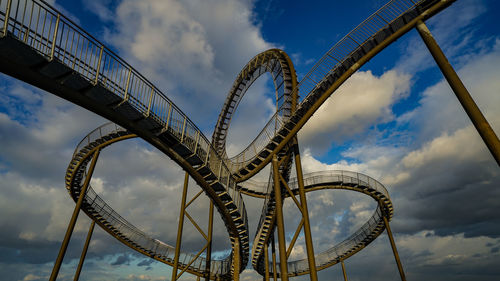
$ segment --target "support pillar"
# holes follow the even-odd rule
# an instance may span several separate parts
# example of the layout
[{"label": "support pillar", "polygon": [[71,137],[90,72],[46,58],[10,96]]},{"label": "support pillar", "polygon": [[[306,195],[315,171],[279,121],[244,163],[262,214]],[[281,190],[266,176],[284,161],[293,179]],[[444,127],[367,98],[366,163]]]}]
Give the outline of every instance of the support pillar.
[{"label": "support pillar", "polygon": [[87,252],[89,245],[93,232],[95,225],[95,221],[92,221],[92,222],[89,229],[85,244],[84,245],[78,266],[75,274],[74,281],[78,281],[83,265]]},{"label": "support pillar", "polygon": [[174,263],[172,271],[172,276],[171,280],[173,281],[177,280],[177,274],[179,258],[180,253],[183,228],[184,223],[185,209],[187,194],[189,178],[189,175],[186,171],[185,176],[184,185],[182,195],[180,210],[178,229],[177,235],[175,252]]},{"label": "support pillar", "polygon": [[275,197],[276,205],[276,221],[278,233],[278,242],[280,261],[280,276],[281,280],[288,281],[287,257],[286,256],[286,245],[284,223],[282,205],[281,187],[279,179],[278,161],[276,155],[274,155],[272,161],[273,168],[274,188]]},{"label": "support pillar", "polygon": [[276,258],[275,247],[275,243],[274,232],[271,237],[272,249],[272,260],[273,276],[273,280],[276,281],[277,279],[277,269]]},{"label": "support pillar", "polygon": [[294,150],[295,160],[297,179],[299,190],[299,195],[301,204],[302,212],[302,216],[304,220],[304,224],[303,226],[307,252],[309,268],[310,268],[310,280],[314,281],[318,281],[315,259],[314,251],[310,226],[307,203],[304,184],[302,171],[300,154],[298,144],[296,139],[295,141]]},{"label": "support pillar", "polygon": [[393,238],[392,231],[391,231],[389,223],[386,217],[384,216],[383,215],[384,224],[386,228],[387,232],[391,245],[394,255],[402,281],[406,281],[405,273],[404,272],[400,259],[395,243]]},{"label": "support pillar", "polygon": [[344,280],[345,281],[349,280],[347,278],[347,276],[345,268],[344,262],[345,261],[341,260],[341,264]]},{"label": "support pillar", "polygon": [[239,281],[240,265],[240,250],[239,243],[238,239],[235,239],[234,243],[233,262],[233,281]]},{"label": "support pillar", "polygon": [[476,104],[449,62],[427,27],[422,21],[419,21],[416,27],[425,44],[435,60],[444,76],[478,132],[499,166],[500,166],[500,141],[497,136]]},{"label": "support pillar", "polygon": [[77,220],[81,206],[94,171],[100,151],[98,148],[94,153],[94,154],[81,190],[77,201],[71,218],[64,238],[49,280],[54,281],[56,280],[63,260],[65,254]]},{"label": "support pillar", "polygon": [[205,276],[205,281],[210,281],[211,260],[212,243],[213,229],[214,206],[214,204],[213,203],[210,199],[209,215],[208,234],[207,232],[208,238],[207,244],[208,242],[208,244],[206,252],[206,265],[205,270],[207,273],[206,278]]},{"label": "support pillar", "polygon": [[270,277],[269,268],[269,261],[268,248],[268,244],[266,243],[264,243],[264,254],[265,270],[264,279],[265,281],[269,281]]}]

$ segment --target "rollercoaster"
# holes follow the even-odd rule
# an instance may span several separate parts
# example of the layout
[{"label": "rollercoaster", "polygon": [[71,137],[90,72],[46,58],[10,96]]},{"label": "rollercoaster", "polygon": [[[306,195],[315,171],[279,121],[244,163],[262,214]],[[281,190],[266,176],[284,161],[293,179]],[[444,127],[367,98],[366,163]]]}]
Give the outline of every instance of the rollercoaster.
[{"label": "rollercoaster", "polygon": [[[173,267],[172,279],[176,280],[184,271],[209,280],[239,280],[239,275],[250,259],[255,270],[267,280],[309,274],[312,281],[317,279],[317,271],[327,268],[343,261],[358,252],[387,230],[401,277],[405,281],[404,273],[390,229],[389,222],[393,215],[393,207],[388,192],[382,184],[367,175],[346,171],[325,171],[308,174],[302,174],[297,134],[318,108],[357,70],[386,47],[413,28],[417,28],[455,92],[463,91],[458,82],[448,79],[454,72],[445,69],[439,56],[439,50],[424,22],[453,3],[455,0],[391,0],[345,36],[326,53],[299,82],[292,61],[283,50],[271,49],[257,55],[246,64],[236,78],[222,107],[211,140],[162,92],[130,65],[68,18],[42,0],[0,0],[0,71],[79,105],[111,121],[88,134],[76,147],[65,174],[65,185],[76,206],[50,279],[56,279],[80,209],[93,221],[85,248],[85,253],[95,223],[112,236],[135,251]],[[152,237],[126,220],[102,199],[89,184],[100,152],[111,144],[136,137],[142,138],[175,161],[186,173],[182,197],[180,220],[176,244],[171,245]],[[315,253],[313,248],[305,193],[325,189],[345,189],[365,194],[376,200],[377,208],[367,222],[343,241],[320,253]],[[232,117],[246,92],[258,78],[267,73],[271,75],[276,96],[276,111],[251,144],[234,157],[227,157],[226,142]],[[209,233],[203,234],[208,243],[196,254],[180,251],[184,216],[192,220],[186,209],[202,192],[211,199]],[[214,208],[218,211],[225,225],[231,244],[231,252],[227,257],[217,260],[211,258],[211,232]],[[303,216],[292,240],[286,249],[282,208],[284,199],[293,200]],[[242,194],[263,199],[263,208],[256,234],[251,244],[248,223],[248,219]],[[304,234],[307,248],[307,258],[293,261],[287,259],[301,230]],[[201,191],[188,203],[186,196],[189,177],[201,187]],[[269,182],[258,182],[250,179],[268,165],[272,166]],[[499,162],[498,139],[492,141],[479,130],[495,158]],[[278,237],[279,259],[274,256],[275,231]],[[272,262],[269,257],[269,244],[273,247]],[[297,178],[290,177],[294,164]],[[77,275],[78,277],[85,254],[83,253]]]}]

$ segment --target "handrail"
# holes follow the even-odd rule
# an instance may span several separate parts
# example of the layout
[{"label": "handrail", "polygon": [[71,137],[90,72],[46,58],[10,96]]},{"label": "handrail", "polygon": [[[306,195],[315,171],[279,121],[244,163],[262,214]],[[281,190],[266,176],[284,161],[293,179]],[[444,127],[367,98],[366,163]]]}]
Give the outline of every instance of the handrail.
[{"label": "handrail", "polygon": [[[151,237],[139,229],[129,222],[119,214],[110,206],[89,186],[86,194],[85,194],[83,210],[93,217],[97,217],[91,213],[93,211],[100,215],[104,221],[110,224],[106,229],[114,229],[118,230],[120,235],[129,239],[142,247],[147,251],[151,251],[156,258],[172,263],[174,259],[175,247]],[[85,177],[87,171],[83,168],[88,160],[81,158],[85,155],[92,155],[91,150],[100,144],[113,139],[118,139],[123,135],[133,135],[125,129],[111,122],[109,122],[91,131],[78,145],[73,154],[72,159],[82,162],[81,170],[83,169],[83,176]],[[228,256],[221,260],[212,259],[212,267],[217,268],[218,272],[211,272],[212,275],[226,275],[231,265],[231,256]],[[189,268],[202,273],[205,269],[206,258],[189,253],[181,253],[189,261],[195,259]],[[70,182],[67,181],[66,188],[71,192]],[[71,161],[70,168],[76,165]],[[186,263],[181,263],[181,267],[186,266]],[[70,169],[66,173],[73,173]]]}]

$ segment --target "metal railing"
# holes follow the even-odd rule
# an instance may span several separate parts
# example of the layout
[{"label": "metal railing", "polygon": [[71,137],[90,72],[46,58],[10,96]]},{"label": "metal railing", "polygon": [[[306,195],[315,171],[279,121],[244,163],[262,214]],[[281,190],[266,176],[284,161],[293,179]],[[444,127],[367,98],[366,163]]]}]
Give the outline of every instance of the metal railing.
[{"label": "metal railing", "polygon": [[31,47],[50,61],[56,60],[79,74],[94,85],[100,85],[130,105],[140,113],[154,121],[164,130],[168,132],[203,161],[203,165],[207,165],[223,185],[241,214],[243,220],[247,225],[247,217],[242,198],[232,175],[225,162],[212,146],[210,142],[191,120],[173,103],[149,81],[131,66],[92,36],[79,27],[75,23],[42,0],[0,0],[0,25],[2,29],[2,36],[10,35]]},{"label": "metal railing", "polygon": [[[147,252],[152,252],[154,256],[171,263],[173,263],[175,255],[175,247],[153,238],[136,227],[115,211],[89,186],[84,199],[84,209],[88,212],[95,213],[91,214],[99,221],[110,225],[105,226],[112,231],[116,230],[122,237],[130,240],[141,247]],[[73,154],[73,160],[77,155],[82,156],[88,153],[93,148],[103,142],[120,136],[130,134],[126,129],[111,122],[99,127],[88,134],[78,145]],[[195,258],[194,262],[190,265],[190,269],[199,272],[205,272],[206,258],[189,253],[182,252],[179,259],[181,266],[185,266]],[[211,260],[211,274],[216,275],[224,275],[228,273],[231,267],[231,256],[227,256],[224,260]]]}]

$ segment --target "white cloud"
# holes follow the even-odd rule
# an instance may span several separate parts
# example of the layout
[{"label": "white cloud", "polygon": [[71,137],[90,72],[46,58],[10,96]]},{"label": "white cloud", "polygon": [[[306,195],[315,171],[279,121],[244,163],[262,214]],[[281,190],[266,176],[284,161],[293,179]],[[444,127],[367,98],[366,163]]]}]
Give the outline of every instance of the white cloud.
[{"label": "white cloud", "polygon": [[301,142],[306,146],[312,149],[313,153],[323,152],[330,146],[332,142],[340,142],[346,139],[362,132],[367,128],[376,124],[389,122],[395,118],[391,108],[394,103],[405,97],[408,93],[410,82],[410,76],[393,71],[389,71],[378,77],[374,75],[369,71],[364,72],[362,71],[356,73],[343,84],[315,113],[300,132],[299,135]]},{"label": "white cloud", "polygon": [[121,2],[117,8],[115,22],[116,31],[107,31],[111,42],[120,49],[129,62],[151,80],[194,120],[199,120],[202,127],[217,122],[215,113],[221,105],[236,75],[251,57],[272,46],[263,39],[258,27],[253,24],[252,4],[245,1],[179,1],[175,0],[161,1],[157,0],[145,1],[136,1],[126,0]]}]

